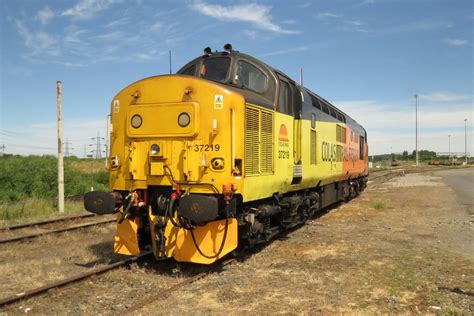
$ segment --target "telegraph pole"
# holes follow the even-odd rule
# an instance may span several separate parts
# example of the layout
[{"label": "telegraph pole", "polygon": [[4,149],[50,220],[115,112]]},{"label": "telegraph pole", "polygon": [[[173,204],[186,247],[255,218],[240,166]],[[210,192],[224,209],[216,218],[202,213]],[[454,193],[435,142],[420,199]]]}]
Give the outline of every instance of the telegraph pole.
[{"label": "telegraph pole", "polygon": [[1,146],[0,145],[1,155],[3,155],[6,147],[4,144]]},{"label": "telegraph pole", "polygon": [[414,95],[415,99],[415,112],[416,118],[415,116],[416,128],[416,147],[415,151],[416,159],[416,165],[418,168],[419,164],[418,147],[418,138],[417,121],[417,104],[418,94],[416,94]]},{"label": "telegraph pole", "polygon": [[57,81],[57,119],[58,149],[58,211],[62,213],[64,212],[64,169],[62,147],[62,85],[61,81]]}]

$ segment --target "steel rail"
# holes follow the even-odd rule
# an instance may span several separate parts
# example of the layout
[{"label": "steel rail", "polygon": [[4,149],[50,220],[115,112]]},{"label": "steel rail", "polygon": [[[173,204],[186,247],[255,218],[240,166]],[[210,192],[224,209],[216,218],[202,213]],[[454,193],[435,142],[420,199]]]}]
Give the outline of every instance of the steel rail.
[{"label": "steel rail", "polygon": [[169,297],[171,293],[185,286],[193,283],[200,279],[201,279],[213,272],[226,266],[233,263],[237,262],[237,259],[231,258],[226,260],[220,261],[214,264],[206,271],[201,272],[185,280],[174,285],[163,291],[158,294],[148,297],[145,299],[125,310],[121,315],[126,315],[134,312],[138,310],[148,304],[156,301],[162,299]]},{"label": "steel rail", "polygon": [[91,213],[87,213],[87,214],[74,215],[65,217],[60,217],[48,220],[44,220],[35,222],[28,223],[15,225],[4,227],[0,227],[0,231],[11,230],[16,230],[18,229],[30,227],[47,225],[48,224],[60,222],[73,220],[92,217],[97,215]]},{"label": "steel rail", "polygon": [[119,267],[128,265],[146,257],[152,254],[150,250],[135,257],[129,258],[110,264],[81,273],[37,288],[23,292],[18,293],[14,295],[0,299],[0,308],[18,301],[24,299],[39,295],[51,289],[63,287],[70,284],[80,281],[89,277],[103,273]]},{"label": "steel rail", "polygon": [[66,232],[66,231],[77,230],[77,229],[89,227],[113,222],[117,221],[114,219],[108,219],[103,221],[78,225],[69,227],[52,230],[42,232],[38,233],[25,235],[21,236],[11,237],[13,238],[0,239],[0,244],[30,239],[50,234]]}]

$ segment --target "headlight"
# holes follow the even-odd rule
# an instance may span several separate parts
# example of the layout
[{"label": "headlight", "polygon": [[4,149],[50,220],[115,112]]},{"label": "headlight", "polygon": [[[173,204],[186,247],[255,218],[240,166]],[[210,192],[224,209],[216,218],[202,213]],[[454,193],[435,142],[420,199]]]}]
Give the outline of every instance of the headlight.
[{"label": "headlight", "polygon": [[142,124],[142,117],[139,115],[138,114],[134,115],[131,119],[131,124],[133,128],[139,128]]},{"label": "headlight", "polygon": [[160,148],[159,145],[155,144],[154,143],[151,147],[150,151],[152,155],[156,155],[160,152]]},{"label": "headlight", "polygon": [[178,122],[179,126],[183,127],[183,128],[189,125],[190,123],[190,117],[188,113],[184,112],[180,114],[179,114],[178,118]]}]

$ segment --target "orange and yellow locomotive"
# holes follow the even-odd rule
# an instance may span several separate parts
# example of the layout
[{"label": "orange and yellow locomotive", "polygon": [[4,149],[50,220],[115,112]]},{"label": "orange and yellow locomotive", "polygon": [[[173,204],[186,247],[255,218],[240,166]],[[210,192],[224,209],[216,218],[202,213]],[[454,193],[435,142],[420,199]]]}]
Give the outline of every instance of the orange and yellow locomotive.
[{"label": "orange and yellow locomotive", "polygon": [[109,161],[111,193],[90,192],[85,195],[85,209],[98,214],[117,213],[117,233],[115,239],[115,253],[138,255],[142,250],[151,248],[156,258],[172,257],[178,261],[210,264],[234,250],[240,245],[250,246],[267,241],[283,230],[303,223],[317,211],[336,202],[352,198],[365,188],[368,174],[368,151],[366,131],[357,122],[322,98],[296,83],[283,73],[250,56],[234,51],[228,43],[222,52],[213,52],[207,47],[203,55],[191,61],[174,75],[154,76],[131,84],[116,95],[111,103],[111,124]]}]

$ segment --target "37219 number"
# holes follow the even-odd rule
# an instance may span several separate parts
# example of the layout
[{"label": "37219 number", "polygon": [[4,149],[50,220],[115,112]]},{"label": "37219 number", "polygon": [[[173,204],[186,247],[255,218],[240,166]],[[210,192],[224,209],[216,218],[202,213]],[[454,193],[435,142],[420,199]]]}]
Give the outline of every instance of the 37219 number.
[{"label": "37219 number", "polygon": [[196,152],[213,151],[219,151],[220,149],[220,145],[218,144],[195,144],[194,147],[194,151]]},{"label": "37219 number", "polygon": [[289,151],[287,151],[279,150],[278,153],[278,158],[281,159],[289,159]]}]

